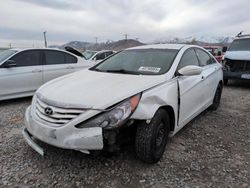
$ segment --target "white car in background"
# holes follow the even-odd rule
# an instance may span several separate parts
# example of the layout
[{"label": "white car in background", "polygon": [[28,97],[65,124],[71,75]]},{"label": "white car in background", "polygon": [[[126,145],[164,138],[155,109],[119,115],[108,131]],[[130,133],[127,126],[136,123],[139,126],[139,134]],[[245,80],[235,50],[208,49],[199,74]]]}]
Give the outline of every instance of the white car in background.
[{"label": "white car in background", "polygon": [[224,51],[226,51],[223,62],[224,70],[223,68],[224,78],[224,84],[227,85],[229,80],[246,80],[250,81],[250,34],[244,34],[244,35],[240,33],[240,35],[239,33],[231,44],[228,50],[224,46]]},{"label": "white car in background", "polygon": [[111,50],[107,50],[95,51],[85,50],[87,51],[83,52],[83,56],[87,59],[85,60],[94,61],[96,65],[97,62],[98,63],[111,55],[112,55],[117,52]]},{"label": "white car in background", "polygon": [[175,44],[149,45],[131,48],[119,52],[95,66],[54,80],[42,86],[33,97],[32,105],[27,109],[25,117],[25,128],[23,132],[24,137],[28,144],[43,156],[45,151],[35,142],[34,138],[57,147],[76,150],[87,153],[93,150],[103,150],[113,151],[119,148],[120,143],[128,141],[130,137],[134,138],[136,155],[141,160],[148,163],[154,163],[160,160],[164,152],[169,136],[175,135],[180,129],[208,107],[216,111],[220,103],[223,81],[222,67],[210,53],[198,46]]},{"label": "white car in background", "polygon": [[0,100],[10,99],[15,98],[28,96],[32,96],[37,89],[43,84],[50,80],[69,73],[93,66],[94,64],[86,60],[71,53],[64,51],[55,49],[44,48],[40,49],[11,49],[0,52]]}]

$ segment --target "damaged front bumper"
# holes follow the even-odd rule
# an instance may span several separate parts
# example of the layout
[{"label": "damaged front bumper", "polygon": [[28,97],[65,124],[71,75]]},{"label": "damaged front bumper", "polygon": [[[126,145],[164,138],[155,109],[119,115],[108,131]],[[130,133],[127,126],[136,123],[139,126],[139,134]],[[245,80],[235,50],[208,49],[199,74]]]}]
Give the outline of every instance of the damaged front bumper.
[{"label": "damaged front bumper", "polygon": [[43,142],[53,146],[66,149],[70,149],[80,151],[84,153],[89,153],[89,150],[103,150],[103,142],[102,129],[101,127],[81,128],[82,129],[77,128],[73,125],[66,125],[57,128],[46,125],[36,120],[32,117],[31,112],[30,106],[26,111],[25,118],[25,125],[26,127],[23,131],[23,135],[27,143],[36,151],[40,154],[45,155],[43,149],[34,141],[33,137]]},{"label": "damaged front bumper", "polygon": [[223,78],[226,79],[239,79],[246,80],[250,80],[250,71],[246,72],[247,71],[242,72],[244,71],[240,72],[236,72],[224,71],[223,74]]}]

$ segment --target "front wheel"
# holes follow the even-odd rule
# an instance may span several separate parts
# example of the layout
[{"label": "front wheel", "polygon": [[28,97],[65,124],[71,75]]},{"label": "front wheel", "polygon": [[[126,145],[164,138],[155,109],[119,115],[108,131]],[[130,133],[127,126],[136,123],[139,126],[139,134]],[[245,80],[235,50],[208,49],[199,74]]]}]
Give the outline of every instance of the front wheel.
[{"label": "front wheel", "polygon": [[163,109],[159,109],[155,114],[150,123],[148,125],[146,122],[142,122],[138,125],[136,134],[135,143],[135,151],[138,158],[143,161],[147,163],[155,163],[159,161],[163,154],[168,140],[168,136],[170,131],[170,127],[169,122],[170,124],[168,113]]}]

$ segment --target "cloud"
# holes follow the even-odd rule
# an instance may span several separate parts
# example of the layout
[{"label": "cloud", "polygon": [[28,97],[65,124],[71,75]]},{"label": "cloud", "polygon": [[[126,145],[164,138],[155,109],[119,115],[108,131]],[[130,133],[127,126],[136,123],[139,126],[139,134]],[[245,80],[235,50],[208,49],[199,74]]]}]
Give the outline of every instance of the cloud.
[{"label": "cloud", "polygon": [[94,0],[90,1],[84,0],[12,0],[1,2],[0,11],[1,11],[0,32],[0,46],[2,41],[42,41],[42,32],[47,30],[48,39],[50,43],[63,43],[71,40],[94,41],[94,37],[98,37],[99,41],[114,40],[122,39],[124,33],[128,33],[130,38],[140,38],[143,42],[153,41],[159,38],[163,38],[171,35],[183,37],[187,36],[210,35],[218,35],[223,36],[234,35],[242,30],[250,33],[250,20],[248,0],[228,0],[227,2],[215,0],[206,0],[202,1],[194,0],[170,0],[166,1],[158,0],[146,0],[142,1],[130,0]]},{"label": "cloud", "polygon": [[80,9],[84,8],[84,3],[80,1],[76,1],[54,0],[18,0],[25,3],[28,3],[43,7],[54,9],[71,10],[82,10]]}]

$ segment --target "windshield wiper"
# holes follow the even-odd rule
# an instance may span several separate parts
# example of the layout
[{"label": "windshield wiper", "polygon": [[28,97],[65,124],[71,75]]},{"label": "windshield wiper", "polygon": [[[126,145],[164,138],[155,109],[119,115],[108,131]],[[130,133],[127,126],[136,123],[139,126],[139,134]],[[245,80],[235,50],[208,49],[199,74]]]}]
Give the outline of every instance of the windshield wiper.
[{"label": "windshield wiper", "polygon": [[115,70],[106,70],[106,72],[115,73],[129,74],[140,75],[140,73],[135,71],[133,71],[122,69],[119,69]]}]

